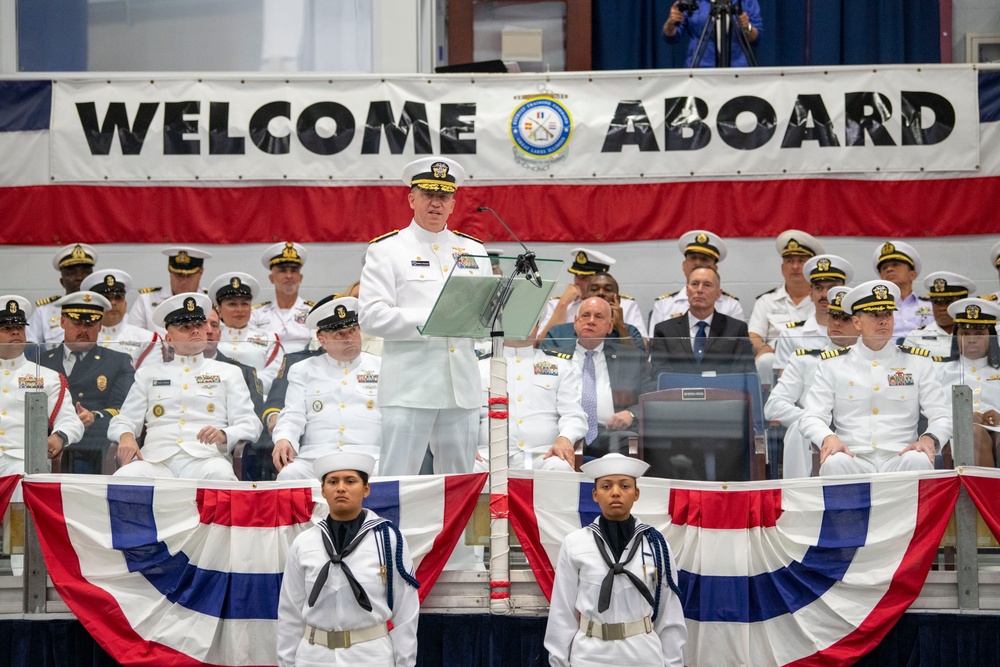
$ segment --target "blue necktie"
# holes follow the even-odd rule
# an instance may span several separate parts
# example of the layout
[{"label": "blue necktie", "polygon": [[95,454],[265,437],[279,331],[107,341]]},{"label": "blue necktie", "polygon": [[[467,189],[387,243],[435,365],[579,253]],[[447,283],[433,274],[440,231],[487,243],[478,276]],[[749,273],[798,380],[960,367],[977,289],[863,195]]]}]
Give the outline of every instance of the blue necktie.
[{"label": "blue necktie", "polygon": [[596,439],[598,432],[596,381],[596,375],[594,358],[595,350],[585,351],[585,360],[583,365],[582,388],[582,407],[587,414],[588,428],[585,438],[586,444],[590,444]]},{"label": "blue necktie", "polygon": [[693,351],[695,359],[699,365],[702,361],[704,356],[707,339],[706,329],[708,325],[703,320],[696,323],[698,330],[695,336],[693,346]]}]

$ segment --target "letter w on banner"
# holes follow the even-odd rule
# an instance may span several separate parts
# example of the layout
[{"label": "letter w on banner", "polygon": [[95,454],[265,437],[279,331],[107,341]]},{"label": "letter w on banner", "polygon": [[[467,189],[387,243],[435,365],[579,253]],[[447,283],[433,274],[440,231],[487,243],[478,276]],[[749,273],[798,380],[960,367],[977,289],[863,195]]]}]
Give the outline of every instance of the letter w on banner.
[{"label": "letter w on banner", "polygon": [[[278,598],[287,549],[296,536],[328,513],[316,486],[276,483],[250,484],[185,480],[132,480],[73,475],[38,475],[26,477],[23,484],[26,503],[36,523],[47,566],[57,591],[99,645],[122,665],[159,667],[276,665],[275,639]],[[390,478],[373,481],[367,507],[398,524],[410,545],[422,600],[434,583],[474,509],[487,474]]]},{"label": "letter w on banner", "polygon": [[[958,496],[959,480],[954,471],[725,484],[643,478],[634,514],[664,532],[675,556],[688,632],[684,663],[689,667],[748,664],[758,667],[785,665],[850,665],[876,645],[919,594]],[[592,498],[593,483],[578,474],[511,470],[509,484],[510,519],[543,592],[550,597],[555,563],[564,535],[594,521],[600,510]]]},{"label": "letter w on banner", "polygon": [[0,477],[0,518],[3,517],[16,487],[21,478],[20,474]]}]

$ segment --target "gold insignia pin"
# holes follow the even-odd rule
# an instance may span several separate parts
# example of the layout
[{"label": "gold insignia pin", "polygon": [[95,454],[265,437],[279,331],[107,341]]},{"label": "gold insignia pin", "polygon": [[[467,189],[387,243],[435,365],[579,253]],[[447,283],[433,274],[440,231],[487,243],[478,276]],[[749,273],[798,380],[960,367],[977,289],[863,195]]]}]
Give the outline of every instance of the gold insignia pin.
[{"label": "gold insignia pin", "polygon": [[97,379],[97,386],[99,390],[103,392],[107,387],[108,382],[106,376],[100,375]]},{"label": "gold insignia pin", "polygon": [[873,288],[873,295],[879,300],[884,300],[888,297],[889,291],[887,287],[883,285],[878,285]]},{"label": "gold insignia pin", "polygon": [[190,263],[191,259],[187,252],[181,250],[174,258],[175,263],[185,265]]},{"label": "gold insignia pin", "polygon": [[312,404],[312,409],[313,407],[314,412],[319,412],[323,409],[323,405],[322,401],[318,400],[314,400]]},{"label": "gold insignia pin", "polygon": [[830,260],[824,258],[817,262],[817,267],[819,270],[824,272],[829,270],[831,266]]},{"label": "gold insignia pin", "polygon": [[700,244],[704,244],[708,242],[708,237],[707,235],[703,233],[699,233],[696,237],[696,242]]},{"label": "gold insignia pin", "polygon": [[215,407],[214,403],[209,403],[206,407],[207,412],[210,413],[214,413],[216,408]]},{"label": "gold insignia pin", "polygon": [[152,411],[153,415],[158,418],[164,415],[165,411],[162,405],[157,404],[153,406]]},{"label": "gold insignia pin", "polygon": [[335,314],[337,318],[342,319],[346,319],[347,315],[346,308],[340,304],[335,310]]}]

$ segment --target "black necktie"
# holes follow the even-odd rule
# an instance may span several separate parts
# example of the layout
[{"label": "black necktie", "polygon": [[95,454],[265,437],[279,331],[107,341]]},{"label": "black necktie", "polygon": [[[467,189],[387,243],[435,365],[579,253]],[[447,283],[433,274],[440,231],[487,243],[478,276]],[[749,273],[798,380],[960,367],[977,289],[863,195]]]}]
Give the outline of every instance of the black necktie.
[{"label": "black necktie", "polygon": [[321,528],[323,543],[329,559],[320,572],[310,594],[308,602],[310,607],[314,605],[328,577],[331,565],[340,565],[358,603],[365,611],[372,612],[372,605],[364,589],[355,577],[344,559],[353,552],[362,541],[361,539],[354,539],[339,555],[335,551],[334,546],[331,538],[327,531]]},{"label": "black necktie", "polygon": [[70,374],[77,370],[80,366],[85,353],[81,351],[74,351],[70,353],[74,359],[74,363],[73,368],[70,372]]},{"label": "black necktie", "polygon": [[595,532],[594,537],[601,555],[610,570],[602,582],[599,596],[598,611],[602,613],[609,608],[614,578],[617,575],[623,574],[627,576],[650,605],[655,607],[653,597],[643,580],[633,573],[625,569],[626,565],[633,559],[642,543],[642,537],[638,535],[624,561],[616,562],[611,559],[600,536]]}]

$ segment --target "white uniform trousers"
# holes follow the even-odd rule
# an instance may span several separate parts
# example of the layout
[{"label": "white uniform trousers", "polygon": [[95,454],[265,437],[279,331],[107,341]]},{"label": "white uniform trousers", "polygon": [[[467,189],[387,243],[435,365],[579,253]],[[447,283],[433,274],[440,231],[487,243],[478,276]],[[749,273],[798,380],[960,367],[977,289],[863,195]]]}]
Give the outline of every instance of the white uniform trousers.
[{"label": "white uniform trousers", "polygon": [[142,460],[136,460],[124,466],[114,473],[114,476],[125,477],[158,478],[174,478],[210,480],[238,481],[233,470],[231,461],[223,457],[199,458],[191,456],[182,450],[173,454],[166,460],[154,463]]},{"label": "white uniform trousers", "polygon": [[855,451],[853,458],[847,454],[839,452],[830,456],[820,467],[820,476],[867,474],[882,472],[891,472],[933,470],[934,467],[929,458],[923,452],[911,451],[901,455],[896,451],[889,451],[882,449],[872,449],[868,451]]},{"label": "white uniform trousers", "polygon": [[427,409],[386,406],[381,408],[382,418],[382,438],[380,456],[380,474],[384,476],[411,475],[418,474],[428,447],[434,458],[432,471],[437,474],[470,473],[473,469],[479,432],[479,408],[470,408]]}]

